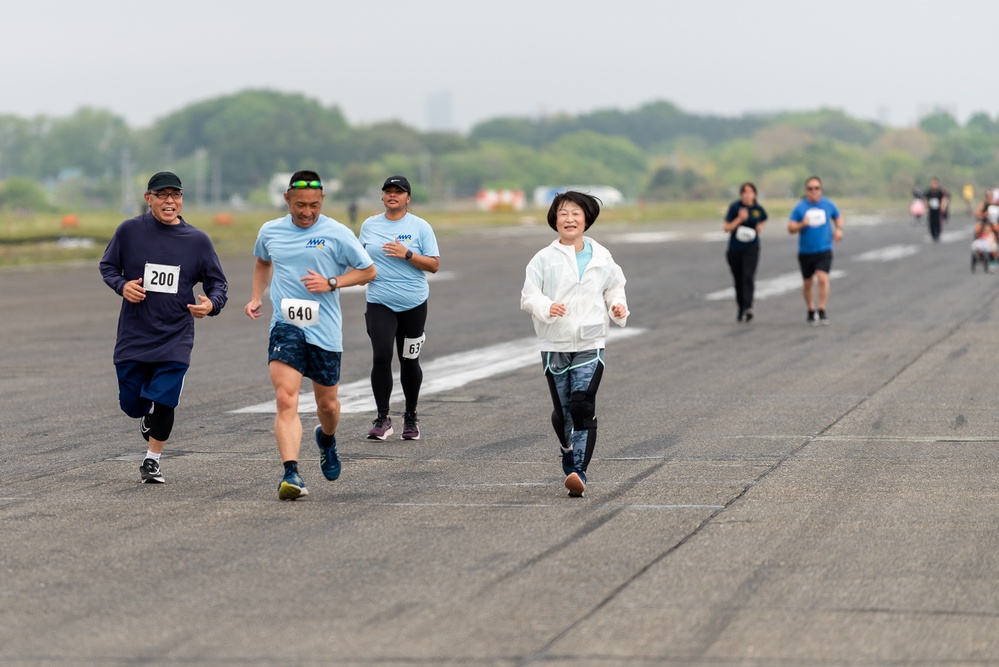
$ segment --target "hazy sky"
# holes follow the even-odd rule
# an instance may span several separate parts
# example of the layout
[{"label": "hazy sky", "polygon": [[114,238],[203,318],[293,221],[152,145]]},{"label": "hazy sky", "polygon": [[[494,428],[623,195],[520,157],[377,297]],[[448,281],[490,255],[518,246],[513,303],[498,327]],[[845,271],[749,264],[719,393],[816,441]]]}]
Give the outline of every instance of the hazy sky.
[{"label": "hazy sky", "polygon": [[303,94],[328,106],[338,106],[352,125],[395,119],[422,130],[450,119],[451,129],[465,131],[481,120],[503,115],[524,117],[612,108],[631,110],[649,101],[668,100],[688,111],[733,116],[748,112],[840,108],[855,116],[905,127],[938,107],[954,113],[962,122],[974,112],[999,113],[995,48],[996,4],[982,0],[920,1],[836,0],[819,3],[795,0],[496,0],[358,0],[352,1],[176,0],[159,4],[129,0],[52,0],[37,4],[0,0],[0,114],[68,116],[82,106],[108,109],[138,128],[194,102],[249,89],[266,89]]}]

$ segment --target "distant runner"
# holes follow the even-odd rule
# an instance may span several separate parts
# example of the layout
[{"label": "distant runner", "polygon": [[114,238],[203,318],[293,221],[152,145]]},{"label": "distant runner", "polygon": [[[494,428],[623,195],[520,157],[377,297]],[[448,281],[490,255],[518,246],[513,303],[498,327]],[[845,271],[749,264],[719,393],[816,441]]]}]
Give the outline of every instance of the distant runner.
[{"label": "distant runner", "polygon": [[732,273],[734,281],[738,311],[737,321],[749,323],[754,319],[753,305],[755,285],[755,275],[759,260],[761,246],[759,236],[763,229],[768,218],[765,210],[757,203],[757,188],[752,182],[745,182],[740,187],[740,199],[731,204],[725,216],[724,231],[730,234],[726,257]]},{"label": "distant runner", "polygon": [[947,190],[941,187],[939,179],[935,177],[931,179],[930,186],[924,193],[924,198],[926,202],[928,223],[931,237],[934,242],[939,242],[941,231],[941,222],[947,218],[949,203],[949,194]]},{"label": "distant runner", "polygon": [[833,244],[843,238],[843,219],[835,204],[823,196],[821,180],[815,175],[806,180],[806,195],[792,210],[788,224],[789,234],[799,234],[798,260],[803,279],[802,291],[808,311],[807,322],[812,325],[825,325],[829,323],[826,307],[830,289],[829,275],[833,259]]}]

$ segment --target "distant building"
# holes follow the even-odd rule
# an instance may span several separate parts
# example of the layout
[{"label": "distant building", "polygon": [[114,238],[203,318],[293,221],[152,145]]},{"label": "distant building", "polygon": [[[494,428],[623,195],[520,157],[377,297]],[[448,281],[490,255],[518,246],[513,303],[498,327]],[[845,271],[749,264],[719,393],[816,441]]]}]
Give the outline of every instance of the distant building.
[{"label": "distant building", "polygon": [[534,189],[533,201],[534,205],[542,208],[550,206],[556,195],[569,190],[577,191],[589,194],[600,199],[603,206],[610,207],[624,203],[624,194],[615,187],[602,185],[567,185],[565,186],[542,186]]},{"label": "distant building", "polygon": [[426,99],[427,130],[433,132],[448,132],[453,131],[452,106],[452,100],[450,92],[443,91],[430,95]]},{"label": "distant building", "polygon": [[275,208],[283,208],[285,205],[284,194],[289,188],[289,183],[293,174],[289,172],[287,173],[275,173],[270,180],[267,189],[268,199],[271,205]]},{"label": "distant building", "polygon": [[510,210],[519,211],[524,209],[526,200],[524,190],[495,189],[480,189],[476,196],[476,203],[478,208],[485,211]]}]

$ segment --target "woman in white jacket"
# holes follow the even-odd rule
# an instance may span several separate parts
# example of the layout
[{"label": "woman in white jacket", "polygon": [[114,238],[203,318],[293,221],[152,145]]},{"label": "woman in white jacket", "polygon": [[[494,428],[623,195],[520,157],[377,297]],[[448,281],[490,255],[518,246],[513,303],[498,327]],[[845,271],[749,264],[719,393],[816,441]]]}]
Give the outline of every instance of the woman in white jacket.
[{"label": "woman in white jacket", "polygon": [[623,328],[629,314],[624,287],[626,282],[623,272],[606,248],[584,234],[600,215],[599,199],[584,193],[568,191],[556,196],[548,212],[548,223],[560,236],[533,257],[526,269],[526,277],[521,297],[521,309],[530,313],[541,345],[542,360],[553,403],[552,423],[560,444],[564,482],[570,496],[581,497],[585,489],[587,468],[593,453],[596,437],[595,401],[603,371],[605,343],[611,319]]}]

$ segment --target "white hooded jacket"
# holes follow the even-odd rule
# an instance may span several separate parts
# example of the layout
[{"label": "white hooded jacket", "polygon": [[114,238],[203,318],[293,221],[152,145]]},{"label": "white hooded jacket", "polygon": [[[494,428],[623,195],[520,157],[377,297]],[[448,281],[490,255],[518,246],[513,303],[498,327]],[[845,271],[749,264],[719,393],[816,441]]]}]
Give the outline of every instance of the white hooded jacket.
[{"label": "white hooded jacket", "polygon": [[[571,352],[604,348],[611,320],[624,328],[629,314],[624,287],[626,282],[623,272],[606,248],[585,236],[583,242],[591,244],[593,250],[591,259],[580,279],[574,246],[562,245],[557,239],[536,254],[526,267],[526,277],[521,297],[521,309],[531,314],[542,351]],[[554,303],[563,303],[567,313],[561,317],[553,317],[549,311]],[[623,318],[616,318],[610,309],[617,304],[624,305],[626,312]]]}]

